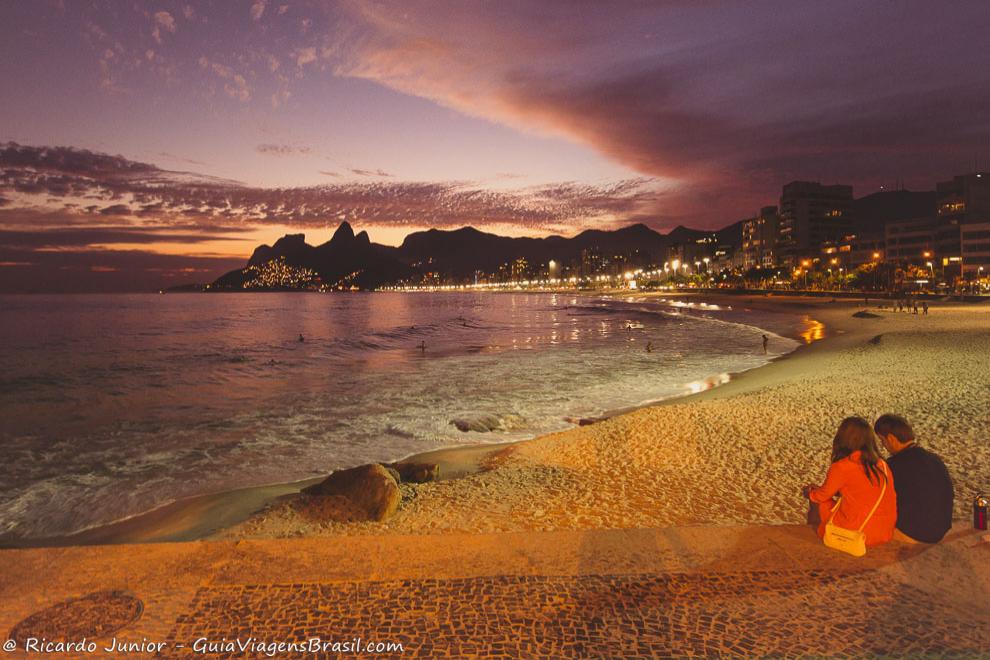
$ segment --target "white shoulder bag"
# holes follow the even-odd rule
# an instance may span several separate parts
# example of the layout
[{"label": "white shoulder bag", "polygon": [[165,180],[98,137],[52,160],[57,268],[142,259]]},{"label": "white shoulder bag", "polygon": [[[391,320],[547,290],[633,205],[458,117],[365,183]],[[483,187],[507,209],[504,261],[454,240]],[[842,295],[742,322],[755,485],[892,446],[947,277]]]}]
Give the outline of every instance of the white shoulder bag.
[{"label": "white shoulder bag", "polygon": [[884,483],[879,497],[868,515],[857,530],[849,530],[836,525],[832,521],[841,504],[842,496],[832,509],[826,525],[823,540],[825,546],[844,552],[857,557],[864,556],[866,552],[865,535],[863,530],[875,512],[883,498],[889,477],[885,462],[883,465]]}]

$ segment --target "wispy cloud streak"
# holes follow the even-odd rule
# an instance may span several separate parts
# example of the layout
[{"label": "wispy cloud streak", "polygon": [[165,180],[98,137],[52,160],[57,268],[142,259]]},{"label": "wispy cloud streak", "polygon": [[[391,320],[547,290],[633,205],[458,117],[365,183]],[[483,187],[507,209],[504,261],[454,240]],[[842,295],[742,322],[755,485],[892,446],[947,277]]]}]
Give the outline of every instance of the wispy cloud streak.
[{"label": "wispy cloud streak", "polygon": [[[424,182],[378,181],[292,188],[255,188],[231,181],[160,169],[156,166],[110,155],[64,147],[44,148],[9,143],[0,148],[0,193],[12,201],[0,211],[0,225],[22,225],[29,211],[74,219],[114,217],[185,227],[191,222],[212,226],[250,226],[273,224],[301,227],[325,227],[343,220],[378,225],[421,227],[516,225],[529,231],[535,228],[571,233],[587,227],[622,221],[656,198],[647,178],[600,185],[565,183],[496,192],[469,182]],[[367,175],[385,178],[389,174],[376,169]],[[281,153],[283,147],[271,145],[274,153]]]}]

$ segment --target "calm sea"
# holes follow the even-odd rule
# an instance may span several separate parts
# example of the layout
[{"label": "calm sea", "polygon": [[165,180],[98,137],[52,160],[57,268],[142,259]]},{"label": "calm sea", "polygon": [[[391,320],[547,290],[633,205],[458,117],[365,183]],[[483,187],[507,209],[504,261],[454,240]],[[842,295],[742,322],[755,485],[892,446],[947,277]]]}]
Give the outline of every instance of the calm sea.
[{"label": "calm sea", "polygon": [[569,426],[576,419],[688,393],[719,374],[748,370],[796,347],[797,342],[772,333],[769,356],[761,352],[761,327],[789,334],[798,320],[653,299],[517,293],[376,294],[305,294],[0,296],[0,540],[65,534],[143,512],[179,498],[240,487],[300,479],[360,463],[389,460],[443,446],[522,439]]}]

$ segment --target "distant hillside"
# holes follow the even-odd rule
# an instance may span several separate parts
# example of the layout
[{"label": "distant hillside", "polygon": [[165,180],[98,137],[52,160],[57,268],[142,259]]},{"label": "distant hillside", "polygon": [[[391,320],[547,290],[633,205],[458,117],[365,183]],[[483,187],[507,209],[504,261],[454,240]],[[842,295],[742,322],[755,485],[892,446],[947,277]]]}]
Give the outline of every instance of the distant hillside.
[{"label": "distant hillside", "polygon": [[882,234],[887,223],[902,220],[925,217],[932,217],[936,215],[936,191],[919,191],[896,190],[878,192],[856,199],[853,204],[853,217],[857,233],[861,235],[866,234]]},{"label": "distant hillside", "polygon": [[[450,281],[470,281],[478,274],[493,274],[522,258],[530,268],[544,269],[551,259],[564,266],[574,266],[586,262],[619,262],[631,265],[648,265],[664,261],[670,246],[711,235],[715,232],[678,227],[665,236],[640,223],[613,231],[587,230],[573,237],[511,238],[488,233],[469,227],[448,231],[434,229],[409,234],[398,248],[372,243],[364,230],[356,235],[350,225],[343,221],[329,242],[316,246],[309,245],[302,234],[285,235],[272,246],[262,245],[255,249],[246,267],[223,275],[210,286],[214,289],[259,289],[306,288],[317,282],[330,287],[353,287],[369,289],[393,283],[421,281],[425,277]],[[726,229],[734,232],[735,224]]]},{"label": "distant hillside", "polygon": [[510,238],[482,232],[470,227],[449,231],[431,230],[410,234],[398,249],[402,257],[409,263],[429,262],[429,270],[445,277],[470,277],[476,272],[494,272],[503,264],[522,258],[532,265],[545,264],[552,259],[564,264],[581,261],[583,251],[594,250],[605,256],[623,255],[634,261],[648,262],[662,256],[670,243],[667,238],[642,224],[637,224],[615,231],[588,230],[570,239],[557,236],[538,238]]}]

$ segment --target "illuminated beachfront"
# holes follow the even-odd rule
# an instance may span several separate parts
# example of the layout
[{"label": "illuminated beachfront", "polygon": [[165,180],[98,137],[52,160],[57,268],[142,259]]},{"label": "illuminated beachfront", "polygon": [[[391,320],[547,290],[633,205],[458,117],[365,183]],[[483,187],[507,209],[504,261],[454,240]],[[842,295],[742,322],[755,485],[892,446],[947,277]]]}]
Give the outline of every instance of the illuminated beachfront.
[{"label": "illuminated beachfront", "polygon": [[0,1],[0,648],[12,658],[62,656],[618,658],[635,657],[989,657],[990,647],[988,376],[990,369],[990,88],[986,49],[990,18],[985,2],[754,0],[750,2],[483,0]]}]

